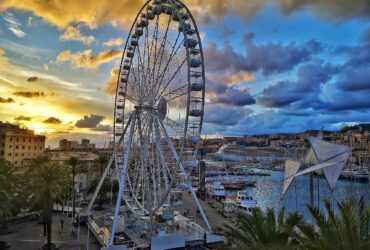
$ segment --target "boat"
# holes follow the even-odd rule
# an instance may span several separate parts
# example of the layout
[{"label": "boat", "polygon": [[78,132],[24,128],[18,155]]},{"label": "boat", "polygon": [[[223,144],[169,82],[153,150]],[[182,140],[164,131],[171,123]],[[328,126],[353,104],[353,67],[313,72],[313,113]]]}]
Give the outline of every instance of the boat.
[{"label": "boat", "polygon": [[257,206],[257,202],[254,200],[252,196],[248,195],[249,194],[245,191],[247,190],[242,190],[244,191],[239,191],[237,192],[237,196],[235,200],[235,203],[238,204],[244,204],[256,207]]},{"label": "boat", "polygon": [[207,190],[210,195],[214,197],[220,198],[224,198],[225,196],[226,195],[224,186],[219,183],[215,183],[211,184],[207,184],[206,187]]},{"label": "boat", "polygon": [[241,191],[238,191],[236,199],[234,204],[235,204],[236,209],[239,214],[250,215],[252,215],[253,209],[257,207],[257,201],[255,200],[250,195],[249,196],[245,190]]},{"label": "boat", "polygon": [[341,173],[340,178],[352,180],[365,181],[369,181],[369,172],[366,168],[362,168],[358,167],[358,168],[349,169],[344,169]]},{"label": "boat", "polygon": [[209,173],[207,178],[206,176],[206,183],[219,183],[227,189],[243,189],[246,187],[250,187],[255,186],[256,181],[252,180],[251,180],[245,176],[239,175],[232,175],[227,172],[221,172],[217,173]]}]

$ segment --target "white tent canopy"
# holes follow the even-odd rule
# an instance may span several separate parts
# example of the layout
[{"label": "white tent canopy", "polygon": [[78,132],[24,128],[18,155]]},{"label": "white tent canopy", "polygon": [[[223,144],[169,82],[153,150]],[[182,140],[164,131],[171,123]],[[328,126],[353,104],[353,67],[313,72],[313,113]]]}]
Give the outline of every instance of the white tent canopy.
[{"label": "white tent canopy", "polygon": [[287,160],[285,163],[285,170],[284,179],[282,196],[284,196],[284,195],[289,187],[295,175],[301,166],[302,165],[301,163],[297,161]]},{"label": "white tent canopy", "polygon": [[285,169],[285,175],[283,187],[283,191],[282,195],[285,194],[294,177],[315,171],[323,171],[330,188],[332,191],[335,187],[336,183],[345,164],[351,153],[351,149],[347,146],[335,144],[322,140],[322,133],[318,137],[314,137],[310,136],[309,139],[311,146],[303,162],[308,165],[315,164],[297,173],[301,165],[301,163],[294,161],[286,160]]}]

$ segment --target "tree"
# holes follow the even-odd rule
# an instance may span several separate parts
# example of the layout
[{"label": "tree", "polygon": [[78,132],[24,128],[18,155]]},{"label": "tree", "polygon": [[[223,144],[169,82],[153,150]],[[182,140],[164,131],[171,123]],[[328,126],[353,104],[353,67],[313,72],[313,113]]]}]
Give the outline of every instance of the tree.
[{"label": "tree", "polygon": [[[17,203],[17,196],[18,180],[16,175],[14,171],[14,166],[10,162],[0,159],[0,221],[2,221],[6,218],[12,216],[17,213],[18,208]],[[3,246],[4,248],[10,246],[5,242],[0,240],[0,250]],[[3,223],[2,228],[0,228],[0,231],[7,230],[6,223]]]},{"label": "tree", "polygon": [[76,167],[80,165],[80,159],[77,157],[71,156],[67,161],[67,163],[70,167],[71,165],[72,173],[72,208],[72,218],[76,217],[75,216],[75,198],[76,194],[75,183]]},{"label": "tree", "polygon": [[336,213],[330,202],[326,199],[324,202],[326,213],[324,213],[317,208],[316,207],[308,206],[311,214],[314,219],[314,224],[302,224],[298,226],[300,232],[295,237],[302,247],[304,249],[353,250],[361,250],[370,249],[370,207],[366,207],[364,198],[358,199],[342,200],[337,203],[338,212]]},{"label": "tree", "polygon": [[29,202],[31,206],[42,211],[43,216],[46,220],[47,238],[47,244],[43,247],[48,250],[56,248],[51,241],[52,215],[53,204],[57,201],[61,200],[66,193],[68,193],[69,187],[69,181],[68,172],[59,163],[53,162],[49,160],[45,160],[46,161],[42,162],[40,160],[38,168],[34,168],[29,174],[28,178]]},{"label": "tree", "polygon": [[253,211],[251,216],[242,216],[239,221],[241,225],[238,227],[232,227],[225,225],[227,229],[226,233],[233,243],[238,244],[237,249],[275,249],[273,250],[282,249],[293,249],[293,243],[288,244],[290,238],[296,226],[303,223],[303,216],[297,213],[290,213],[285,218],[285,208],[280,209],[276,218],[275,212],[273,208],[268,208],[266,212],[264,212],[259,208],[255,208]]}]

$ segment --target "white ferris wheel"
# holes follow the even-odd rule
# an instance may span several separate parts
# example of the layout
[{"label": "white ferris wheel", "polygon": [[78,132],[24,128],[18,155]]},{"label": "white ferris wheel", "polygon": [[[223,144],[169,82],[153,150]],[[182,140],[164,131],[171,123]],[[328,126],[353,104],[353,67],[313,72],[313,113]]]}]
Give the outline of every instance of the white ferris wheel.
[{"label": "white ferris wheel", "polygon": [[156,230],[162,225],[155,220],[156,214],[161,213],[164,220],[171,220],[177,207],[182,205],[178,198],[179,194],[185,190],[190,191],[193,197],[208,230],[211,228],[189,180],[189,174],[198,164],[198,146],[200,142],[204,112],[205,92],[205,83],[204,60],[200,36],[194,19],[188,8],[181,2],[177,0],[148,0],[137,15],[128,35],[122,57],[116,91],[114,114],[114,134],[115,148],[113,154],[96,190],[87,211],[89,213],[101,186],[108,173],[114,172],[119,181],[119,190],[114,215],[110,245],[112,245],[118,217],[122,206],[135,218],[149,217],[146,225],[150,233]]}]

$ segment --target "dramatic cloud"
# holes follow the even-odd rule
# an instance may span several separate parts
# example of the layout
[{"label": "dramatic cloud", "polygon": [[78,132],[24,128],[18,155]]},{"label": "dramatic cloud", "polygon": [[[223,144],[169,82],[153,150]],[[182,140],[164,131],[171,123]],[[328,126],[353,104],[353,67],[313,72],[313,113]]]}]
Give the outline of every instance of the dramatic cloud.
[{"label": "dramatic cloud", "polygon": [[192,0],[188,0],[184,2],[189,5],[197,17],[207,22],[214,19],[222,20],[227,15],[236,16],[245,20],[249,20],[264,7],[268,5],[277,7],[284,13],[287,15],[294,12],[307,8],[324,17],[338,21],[353,18],[366,18],[370,16],[370,3],[366,0],[359,0],[355,1],[349,0],[337,0],[315,1],[289,0],[263,0],[255,1],[235,0],[231,1],[225,0],[208,0],[204,1]]},{"label": "dramatic cloud", "polygon": [[227,107],[220,105],[206,105],[205,116],[205,122],[207,123],[216,125],[221,126],[231,126],[235,125],[245,116],[253,112],[249,109],[241,108],[235,108]]},{"label": "dramatic cloud", "polygon": [[58,38],[62,41],[79,41],[90,46],[95,40],[94,36],[90,35],[91,36],[86,36],[80,33],[82,32],[77,28],[72,26],[68,26],[64,31],[64,33]]},{"label": "dramatic cloud", "polygon": [[281,81],[274,85],[265,88],[258,98],[258,102],[264,106],[270,108],[281,108],[290,105],[294,103],[302,107],[306,106],[311,107],[316,105],[320,105],[321,102],[319,97],[321,85],[329,81],[336,71],[331,65],[318,61],[319,62],[306,64],[300,67],[297,72],[298,80],[295,82],[287,81]]},{"label": "dramatic cloud", "polygon": [[16,121],[30,121],[33,119],[30,117],[24,116],[20,115],[22,116],[19,116],[13,119]]},{"label": "dramatic cloud", "polygon": [[79,128],[96,128],[99,123],[104,120],[105,117],[100,115],[89,114],[91,115],[89,116],[85,115],[84,117],[76,122],[75,126]]},{"label": "dramatic cloud", "polygon": [[134,17],[145,1],[144,0],[136,1],[127,0],[117,1],[101,1],[89,0],[85,1],[63,0],[54,0],[50,1],[44,0],[32,0],[28,1],[14,0],[5,0],[0,2],[0,10],[4,10],[13,8],[24,11],[30,11],[35,15],[40,17],[44,20],[60,28],[65,28],[74,23],[83,23],[87,25],[91,28],[96,28],[103,24],[116,23],[125,25],[127,27],[131,24]]},{"label": "dramatic cloud", "polygon": [[299,45],[295,43],[291,43],[287,45],[283,45],[280,43],[269,43],[265,45],[257,45],[247,38],[247,51],[246,64],[248,70],[253,71],[262,70],[264,75],[269,75],[273,73],[281,73],[290,70],[295,66],[310,59],[312,54],[315,54],[321,50],[321,45],[317,41],[313,40],[310,41],[305,44]]},{"label": "dramatic cloud", "polygon": [[121,37],[117,37],[119,38],[111,39],[103,43],[104,46],[121,46],[123,43],[123,39]]},{"label": "dramatic cloud", "polygon": [[229,105],[242,106],[254,104],[256,103],[256,100],[250,94],[247,90],[241,90],[234,88],[227,88],[223,93],[219,93],[211,100],[217,103],[220,103]]},{"label": "dramatic cloud", "polygon": [[0,103],[14,103],[15,102],[13,98],[4,98],[0,97]]},{"label": "dramatic cloud", "polygon": [[[87,25],[91,28],[95,28],[101,25],[110,23],[115,26],[123,25],[127,27],[131,25],[133,19],[140,8],[145,2],[145,0],[140,0],[134,1],[130,0],[114,1],[101,1],[89,0],[85,1],[63,0],[32,0],[28,1],[16,0],[3,0],[0,4],[0,10],[15,9],[32,12],[34,15],[39,16],[48,22],[60,28],[64,28],[74,23],[83,23]],[[223,0],[186,0],[184,4],[187,4],[198,20],[208,21],[214,19],[222,20],[226,15],[236,16],[246,20],[251,19],[255,14],[265,6],[272,5],[277,7],[287,14],[307,8],[308,8],[325,17],[332,18],[336,20],[342,20],[355,17],[369,17],[370,13],[370,3],[366,0],[338,0],[316,1],[288,0],[265,0],[255,1],[235,0],[231,1]]]},{"label": "dramatic cloud", "polygon": [[111,71],[110,77],[107,82],[106,85],[105,91],[110,95],[115,95],[117,86],[118,75],[119,73],[119,69],[117,66],[115,69],[114,67]]},{"label": "dramatic cloud", "polygon": [[110,62],[111,61],[122,56],[122,51],[120,50],[111,50],[100,52],[100,53],[96,55],[92,54],[92,50],[86,50],[82,52],[71,53],[70,49],[59,53],[56,59],[57,64],[58,63],[62,63],[67,61],[71,61],[72,65],[78,68],[91,68],[96,69],[99,65]]},{"label": "dramatic cloud", "polygon": [[13,95],[22,97],[27,98],[44,97],[48,96],[43,92],[41,92],[33,91],[35,92],[27,91],[20,91],[16,92],[13,92]]},{"label": "dramatic cloud", "polygon": [[33,77],[29,77],[27,80],[27,82],[36,82],[38,79],[38,77],[34,76]]},{"label": "dramatic cloud", "polygon": [[47,119],[43,121],[43,123],[52,124],[60,124],[63,122],[59,119],[54,117],[51,117],[47,118]]}]

